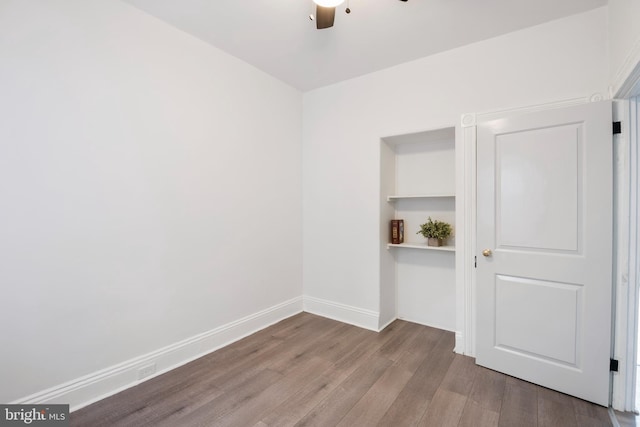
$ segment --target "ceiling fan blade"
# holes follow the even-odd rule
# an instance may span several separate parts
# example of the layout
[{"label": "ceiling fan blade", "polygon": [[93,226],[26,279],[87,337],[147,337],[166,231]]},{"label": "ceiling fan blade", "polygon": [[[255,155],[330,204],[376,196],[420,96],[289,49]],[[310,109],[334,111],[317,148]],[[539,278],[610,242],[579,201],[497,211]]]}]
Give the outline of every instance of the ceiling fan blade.
[{"label": "ceiling fan blade", "polygon": [[317,29],[322,29],[331,27],[334,25],[335,11],[335,7],[323,7],[316,4],[316,23]]}]

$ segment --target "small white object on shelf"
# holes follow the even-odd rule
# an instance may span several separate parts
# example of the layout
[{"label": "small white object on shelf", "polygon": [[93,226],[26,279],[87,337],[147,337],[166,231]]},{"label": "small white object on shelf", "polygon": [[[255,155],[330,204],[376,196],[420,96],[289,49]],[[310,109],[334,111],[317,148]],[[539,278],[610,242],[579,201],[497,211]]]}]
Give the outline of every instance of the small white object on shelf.
[{"label": "small white object on shelf", "polygon": [[444,251],[451,252],[455,252],[455,246],[429,246],[425,243],[426,244],[416,243],[408,243],[396,244],[388,243],[387,246],[388,249],[396,247],[414,249],[429,250]]}]

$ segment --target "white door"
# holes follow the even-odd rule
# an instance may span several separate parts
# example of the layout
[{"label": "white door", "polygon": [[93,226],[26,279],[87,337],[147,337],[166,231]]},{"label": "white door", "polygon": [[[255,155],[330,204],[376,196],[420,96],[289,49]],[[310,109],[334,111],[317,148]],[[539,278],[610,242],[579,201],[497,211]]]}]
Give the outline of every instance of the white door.
[{"label": "white door", "polygon": [[477,126],[477,364],[605,406],[609,403],[609,374],[612,277],[612,108],[610,102],[599,102],[561,109],[538,112],[491,121]]}]

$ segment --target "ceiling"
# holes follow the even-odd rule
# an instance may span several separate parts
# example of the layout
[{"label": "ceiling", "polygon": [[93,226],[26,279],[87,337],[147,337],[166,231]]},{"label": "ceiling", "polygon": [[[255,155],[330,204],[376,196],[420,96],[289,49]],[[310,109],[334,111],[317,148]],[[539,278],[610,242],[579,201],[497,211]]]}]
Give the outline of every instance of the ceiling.
[{"label": "ceiling", "polygon": [[312,0],[123,0],[128,3],[247,62],[302,91],[306,91],[365,74],[447,50],[605,5],[608,0],[409,0],[405,2],[394,0],[349,0],[350,14],[345,13],[347,1],[336,9],[335,27],[316,31],[315,24],[307,18],[314,10]]}]

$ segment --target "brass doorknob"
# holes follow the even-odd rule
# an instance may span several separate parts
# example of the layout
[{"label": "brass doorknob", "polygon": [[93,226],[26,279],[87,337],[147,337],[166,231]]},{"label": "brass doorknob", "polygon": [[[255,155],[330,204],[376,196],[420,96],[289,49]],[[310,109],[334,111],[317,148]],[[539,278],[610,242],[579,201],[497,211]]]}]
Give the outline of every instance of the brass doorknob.
[{"label": "brass doorknob", "polygon": [[482,251],[483,256],[488,257],[492,256],[492,251],[490,249],[486,249]]}]

